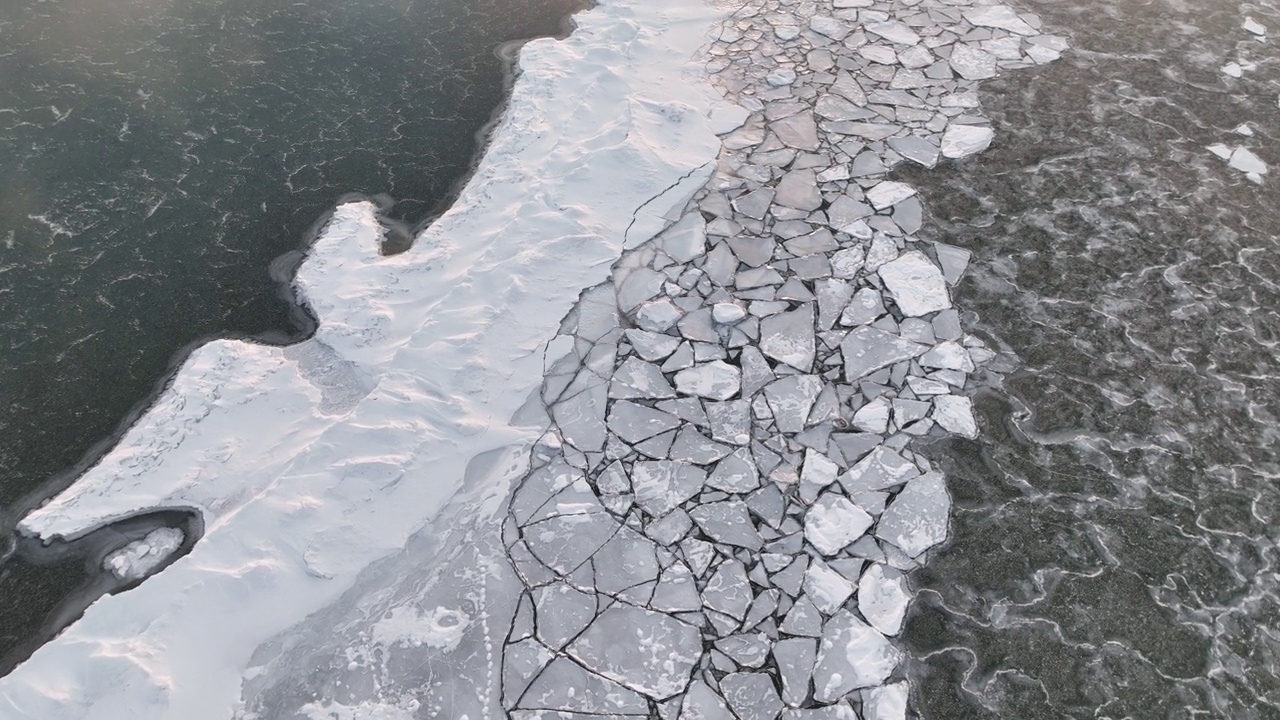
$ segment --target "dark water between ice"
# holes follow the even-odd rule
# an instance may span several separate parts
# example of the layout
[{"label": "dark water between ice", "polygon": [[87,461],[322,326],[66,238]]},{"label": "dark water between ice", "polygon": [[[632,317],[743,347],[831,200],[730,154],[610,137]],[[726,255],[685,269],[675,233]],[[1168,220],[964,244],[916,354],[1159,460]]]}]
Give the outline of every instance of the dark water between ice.
[{"label": "dark water between ice", "polygon": [[[1059,63],[983,84],[983,106],[999,130],[995,145],[971,163],[916,174],[939,237],[975,250],[975,264],[958,297],[975,327],[1009,352],[1003,388],[980,397],[982,438],[938,446],[955,500],[952,544],[912,578],[922,592],[905,634],[912,653],[913,702],[928,720],[975,718],[1280,718],[1280,602],[1276,544],[1280,537],[1280,147],[1280,11],[1274,5],[1166,0],[1029,2],[1051,31],[1071,34],[1073,49]],[[1272,171],[1260,188],[1204,149],[1217,142],[1244,144],[1268,162]],[[1271,40],[1260,44],[1240,28],[1247,13],[1271,29]],[[1218,68],[1242,55],[1258,64],[1237,81]],[[1253,139],[1232,134],[1245,121],[1255,132]]]},{"label": "dark water between ice", "polygon": [[[239,335],[281,342],[305,331],[305,320],[283,297],[268,271],[272,259],[299,246],[308,228],[344,193],[388,194],[398,200],[390,216],[414,222],[438,207],[470,165],[478,131],[504,97],[503,66],[494,50],[501,42],[559,33],[563,19],[585,3],[578,0],[16,0],[0,3],[0,537],[7,536],[17,516],[48,491],[50,477],[65,485],[68,471],[115,431],[134,406],[153,392],[181,348],[209,335]],[[53,558],[40,568],[14,556],[0,570],[0,668],[7,668],[85,579],[85,557]]]}]

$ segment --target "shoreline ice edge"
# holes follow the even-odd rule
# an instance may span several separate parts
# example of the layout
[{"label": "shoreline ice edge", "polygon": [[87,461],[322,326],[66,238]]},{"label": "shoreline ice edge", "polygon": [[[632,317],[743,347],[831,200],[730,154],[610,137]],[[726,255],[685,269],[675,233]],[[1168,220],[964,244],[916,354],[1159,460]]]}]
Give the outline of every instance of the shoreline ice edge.
[{"label": "shoreline ice edge", "polygon": [[[401,255],[381,258],[375,210],[368,202],[340,206],[298,270],[295,285],[320,322],[313,338],[283,349],[230,340],[215,340],[192,352],[169,386],[112,450],[61,494],[23,519],[19,527],[42,538],[69,537],[145,508],[200,508],[207,531],[192,553],[132,591],[98,600],[83,617],[0,682],[0,710],[9,718],[229,717],[239,703],[242,673],[258,645],[341,596],[365,567],[400,548],[458,492],[472,458],[501,448],[529,446],[539,432],[506,423],[542,381],[544,347],[583,290],[604,280],[621,251],[658,233],[706,181],[720,147],[724,102],[707,81],[689,82],[694,57],[727,9],[696,3],[686,7],[659,7],[633,0],[603,0],[573,18],[577,26],[568,38],[531,40],[519,54],[520,73],[485,155],[454,204]],[[493,491],[501,493],[522,467],[503,467]]]}]

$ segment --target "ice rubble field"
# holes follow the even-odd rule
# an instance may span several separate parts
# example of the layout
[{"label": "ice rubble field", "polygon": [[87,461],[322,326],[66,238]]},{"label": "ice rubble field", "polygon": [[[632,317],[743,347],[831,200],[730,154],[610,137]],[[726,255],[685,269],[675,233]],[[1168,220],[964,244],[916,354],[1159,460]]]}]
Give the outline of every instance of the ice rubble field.
[{"label": "ice rubble field", "polygon": [[[227,718],[237,712],[256,649],[351,590],[362,569],[399,550],[463,488],[487,495],[476,541],[502,547],[516,573],[518,601],[473,609],[477,627],[508,629],[488,667],[501,708],[512,718],[902,718],[907,700],[895,644],[911,594],[904,575],[945,538],[949,503],[943,478],[908,447],[914,438],[946,431],[972,437],[978,432],[964,389],[989,352],[962,328],[949,293],[969,261],[964,250],[915,241],[924,211],[914,188],[886,178],[897,163],[933,164],[983,151],[995,135],[978,110],[976,84],[1004,70],[1051,62],[1066,45],[1011,7],[955,0],[794,2],[767,0],[729,10],[690,3],[604,2],[584,15],[571,38],[527,45],[512,101],[480,168],[454,207],[402,256],[378,257],[378,229],[369,204],[342,205],[300,271],[296,284],[321,321],[315,339],[284,350],[222,340],[194,352],[164,396],[101,464],[23,524],[32,533],[69,536],[145,507],[197,507],[208,529],[192,553],[133,591],[107,598],[0,684],[0,715],[17,718]],[[367,639],[385,656],[409,646],[447,657],[470,638],[472,616],[443,606],[403,604],[375,618]],[[295,706],[298,717],[347,719],[427,717],[438,711],[384,688]],[[504,448],[501,462],[483,468],[471,459]]]}]

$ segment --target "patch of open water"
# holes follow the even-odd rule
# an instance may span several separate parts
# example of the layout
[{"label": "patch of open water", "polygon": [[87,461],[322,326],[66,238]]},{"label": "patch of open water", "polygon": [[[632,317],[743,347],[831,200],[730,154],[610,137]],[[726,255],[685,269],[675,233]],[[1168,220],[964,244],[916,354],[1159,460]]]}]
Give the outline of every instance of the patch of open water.
[{"label": "patch of open water", "polygon": [[[925,718],[1280,718],[1280,601],[1276,543],[1280,540],[1277,437],[1280,412],[1280,262],[1280,197],[1272,174],[1256,185],[1205,148],[1216,143],[1247,146],[1273,168],[1280,159],[1280,51],[1241,28],[1248,15],[1278,34],[1280,17],[1274,6],[1232,2],[1102,1],[1029,3],[1051,29],[1072,36],[1072,52],[1039,72],[1012,73],[982,86],[982,106],[998,129],[996,143],[977,160],[908,179],[921,187],[936,238],[972,249],[976,258],[958,296],[978,332],[1006,351],[994,388],[978,399],[983,431],[978,441],[950,440],[935,448],[956,499],[952,544],[911,578],[921,593],[905,633],[912,655],[913,702]],[[1235,79],[1220,68],[1235,60],[1254,66]],[[1234,131],[1246,122],[1252,136]]]}]

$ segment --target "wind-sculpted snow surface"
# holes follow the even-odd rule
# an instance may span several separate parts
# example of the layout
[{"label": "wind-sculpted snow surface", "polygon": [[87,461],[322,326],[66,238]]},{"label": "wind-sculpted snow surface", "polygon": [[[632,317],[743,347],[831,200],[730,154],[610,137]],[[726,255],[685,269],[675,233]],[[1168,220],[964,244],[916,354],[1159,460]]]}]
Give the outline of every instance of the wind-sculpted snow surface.
[{"label": "wind-sculpted snow surface", "polygon": [[943,476],[909,448],[914,439],[948,432],[974,438],[978,429],[965,390],[975,369],[993,354],[964,330],[950,294],[969,262],[966,250],[914,239],[925,218],[914,188],[886,177],[901,162],[932,166],[983,151],[995,135],[978,110],[976,84],[1000,71],[1050,62],[1066,47],[1063,39],[1039,34],[1037,18],[1008,7],[951,0],[796,2],[755,0],[736,12],[708,51],[708,69],[739,111],[739,126],[726,133],[716,172],[669,229],[622,256],[609,282],[587,291],[551,347],[563,350],[542,387],[550,427],[511,500],[504,541],[524,587],[504,651],[503,699],[511,718],[640,717],[697,720],[903,720],[908,696],[896,644],[911,596],[905,575],[946,538],[950,503]]},{"label": "wind-sculpted snow surface", "polygon": [[[298,273],[296,284],[320,322],[314,339],[280,349],[226,339],[196,349],[152,408],[96,467],[22,523],[23,530],[45,537],[73,536],[146,507],[198,508],[206,531],[191,553],[128,593],[102,598],[80,620],[0,682],[0,716],[9,719],[228,718],[241,706],[254,706],[245,682],[272,677],[273,663],[249,668],[260,645],[341,598],[372,563],[394,553],[471,482],[500,500],[506,483],[528,469],[522,461],[538,431],[507,422],[543,380],[543,348],[584,287],[604,280],[625,242],[642,243],[665,226],[710,175],[718,148],[718,98],[690,60],[723,14],[699,4],[606,0],[576,18],[579,27],[567,40],[537,40],[522,48],[512,99],[475,174],[452,208],[399,256],[380,256],[381,233],[371,203],[339,206]],[[437,652],[470,646],[453,626],[483,628],[484,614],[432,607],[397,611],[371,637],[391,647],[418,647]],[[501,510],[480,498],[472,507],[481,517]],[[301,701],[271,718],[305,711]]]}]

